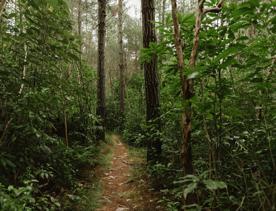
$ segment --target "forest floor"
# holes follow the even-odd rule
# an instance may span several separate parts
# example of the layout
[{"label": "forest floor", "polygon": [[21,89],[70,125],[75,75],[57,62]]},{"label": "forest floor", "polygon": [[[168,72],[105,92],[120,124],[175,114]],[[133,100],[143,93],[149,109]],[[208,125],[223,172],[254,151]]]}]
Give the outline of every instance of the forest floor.
[{"label": "forest floor", "polygon": [[123,143],[119,135],[112,135],[111,137],[112,145],[110,145],[112,153],[112,156],[110,160],[110,164],[108,168],[102,172],[101,179],[100,183],[102,188],[101,207],[96,211],[147,211],[164,210],[158,203],[159,199],[158,194],[151,189],[148,183],[148,179],[145,173],[141,172],[142,169],[145,169],[145,160],[142,151],[137,149],[132,149]]}]

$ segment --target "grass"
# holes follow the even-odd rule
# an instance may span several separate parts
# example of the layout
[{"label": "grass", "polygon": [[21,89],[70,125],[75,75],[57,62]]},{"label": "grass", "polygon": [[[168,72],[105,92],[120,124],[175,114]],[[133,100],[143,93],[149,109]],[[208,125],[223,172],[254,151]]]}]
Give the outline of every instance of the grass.
[{"label": "grass", "polygon": [[100,205],[99,203],[101,195],[101,188],[99,180],[98,179],[95,181],[89,186],[83,189],[82,190],[80,194],[80,202],[78,205],[77,210],[82,211],[92,211],[96,210],[99,206]]},{"label": "grass", "polygon": [[146,159],[145,161],[146,155],[146,150],[143,148],[129,147],[129,156],[131,159],[131,165],[133,165],[131,175],[131,179],[129,180],[133,180],[136,181],[140,179],[145,175],[147,174],[146,171]]},{"label": "grass", "polygon": [[[160,197],[162,197],[156,192],[155,192],[151,185],[151,182],[149,177],[149,173],[147,172],[146,153],[146,149],[144,148],[140,148],[130,147],[129,150],[129,156],[130,154],[132,168],[130,181],[133,182],[133,186],[136,186],[136,191],[133,191],[131,196],[130,197],[138,204],[142,207],[141,210],[166,210],[165,208],[165,204],[161,203]],[[143,198],[147,198],[148,201],[146,204]],[[151,203],[147,203],[149,202],[153,202]],[[142,198],[140,197],[143,196]]]},{"label": "grass", "polygon": [[[80,197],[78,200],[75,210],[82,211],[94,211],[101,206],[100,201],[100,200],[102,193],[102,189],[100,181],[101,176],[105,170],[106,169],[110,167],[113,152],[111,151],[112,147],[111,146],[113,145],[110,134],[106,134],[106,142],[101,144],[102,145],[98,147],[102,150],[101,151],[97,157],[98,161],[98,165],[96,168],[90,169],[87,170],[89,176],[84,180],[86,181],[81,181],[81,185],[78,191],[77,192]],[[91,158],[94,159],[96,158]]]}]

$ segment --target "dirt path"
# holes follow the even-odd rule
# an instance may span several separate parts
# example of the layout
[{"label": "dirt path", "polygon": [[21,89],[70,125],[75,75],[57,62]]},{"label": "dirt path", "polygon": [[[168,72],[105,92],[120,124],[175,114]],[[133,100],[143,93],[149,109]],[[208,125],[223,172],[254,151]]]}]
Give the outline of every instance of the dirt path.
[{"label": "dirt path", "polygon": [[147,189],[149,189],[145,183],[145,180],[141,179],[137,180],[132,178],[133,169],[138,159],[130,158],[128,148],[121,141],[120,137],[116,135],[112,135],[113,147],[113,154],[110,166],[103,175],[101,183],[102,184],[103,192],[101,201],[102,207],[96,211],[149,211],[160,210],[156,204],[157,198]]},{"label": "dirt path", "polygon": [[130,206],[129,200],[123,195],[128,189],[128,185],[127,183],[129,176],[128,151],[126,147],[120,140],[119,136],[112,135],[112,140],[114,144],[114,148],[113,155],[110,167],[104,174],[104,176],[102,179],[103,196],[102,197],[103,207],[97,211],[110,211],[119,210],[117,211],[129,210]]}]

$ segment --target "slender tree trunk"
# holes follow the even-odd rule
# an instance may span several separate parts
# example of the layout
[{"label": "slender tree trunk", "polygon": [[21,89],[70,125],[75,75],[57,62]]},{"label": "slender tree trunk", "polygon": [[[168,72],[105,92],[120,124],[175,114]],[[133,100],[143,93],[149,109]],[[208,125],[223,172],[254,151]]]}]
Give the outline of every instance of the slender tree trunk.
[{"label": "slender tree trunk", "polygon": [[112,68],[109,68],[108,73],[109,84],[110,90],[111,94],[110,92],[111,96],[114,96],[113,84],[112,73]]},{"label": "slender tree trunk", "polygon": [[120,111],[122,119],[122,120],[124,119],[125,103],[125,71],[124,58],[123,39],[123,0],[118,0],[118,35],[119,53],[119,65],[120,83]]},{"label": "slender tree trunk", "polygon": [[68,130],[67,117],[67,113],[65,109],[64,110],[64,130],[65,140],[65,144],[68,148],[69,145],[68,132]]},{"label": "slender tree trunk", "polygon": [[97,70],[98,74],[97,89],[97,110],[96,112],[99,118],[98,127],[96,134],[96,137],[98,141],[106,139],[105,138],[105,115],[106,111],[105,106],[105,47],[106,25],[106,4],[107,4],[106,0],[98,0],[98,63]]},{"label": "slender tree trunk", "polygon": [[165,24],[165,20],[166,6],[167,0],[163,0],[162,7],[162,23],[163,27]]},{"label": "slender tree trunk", "polygon": [[[81,85],[83,89],[82,82],[82,70],[81,72],[82,66],[82,38],[81,40],[82,32],[82,27],[81,10],[81,0],[78,0],[78,14],[77,18],[78,28],[78,33],[80,40],[81,38],[80,43],[79,49],[80,53],[79,58],[78,77],[78,81],[79,85]],[[79,104],[81,116],[83,116],[83,106],[81,102],[81,99],[79,99],[80,105]]]},{"label": "slender tree trunk", "polygon": [[[183,169],[185,174],[193,174],[192,155],[191,141],[192,121],[192,111],[191,100],[194,95],[193,86],[193,80],[186,77],[183,72],[185,67],[184,62],[184,56],[182,48],[182,40],[180,31],[180,27],[178,17],[178,12],[176,0],[171,0],[172,8],[172,13],[174,29],[174,34],[176,53],[177,53],[178,67],[182,87],[182,95],[185,102],[185,108],[182,117],[182,128],[183,142],[181,150],[181,158]],[[195,27],[194,32],[194,36],[193,45],[190,57],[189,64],[189,69],[194,69],[196,64],[197,55],[199,46],[199,38],[201,27],[202,17],[206,14],[212,12],[216,13],[220,12],[223,4],[224,0],[220,0],[215,8],[204,9],[205,0],[198,0],[198,4],[197,11]]]},{"label": "slender tree trunk", "polygon": [[82,60],[83,58],[83,33],[82,29],[83,29],[82,10],[82,0],[78,0],[78,4],[77,23],[78,33],[80,41],[79,52],[80,52],[79,57],[78,78],[78,82],[81,87],[83,92],[84,98],[84,103],[82,103],[83,99],[82,97],[81,99],[80,97],[79,102],[81,102],[79,106],[80,108],[80,116],[83,122],[85,122],[86,121],[84,117],[86,112],[90,111],[89,102],[86,90],[85,89],[84,81],[83,68]]},{"label": "slender tree trunk", "polygon": [[26,75],[27,65],[26,66],[28,54],[27,47],[27,46],[28,45],[24,44],[24,61],[22,75],[22,81],[19,92],[19,95],[21,95],[23,91],[25,84],[24,80],[26,79]]},{"label": "slender tree trunk", "polygon": [[184,111],[182,115],[182,120],[181,124],[182,128],[182,139],[183,143],[182,143],[180,155],[183,169],[185,174],[192,174],[193,172],[192,158],[191,137],[192,122],[191,121],[192,116],[192,112],[190,100],[193,95],[193,88],[192,81],[186,78],[183,73],[185,68],[184,61],[184,54],[182,48],[183,45],[182,42],[179,23],[178,16],[178,12],[176,0],[171,0],[172,6],[172,13],[174,29],[174,36],[176,52],[177,54],[178,68],[181,84],[183,101],[184,99],[185,103],[186,101]]},{"label": "slender tree trunk", "polygon": [[[20,95],[22,94],[25,86],[26,75],[27,67],[28,50],[26,43],[23,44],[24,54],[24,58],[22,66],[23,67],[22,72],[22,82],[20,87],[19,94]],[[18,5],[19,7],[19,15],[20,29],[20,33],[22,33],[23,35],[24,29],[23,21],[24,19],[22,10],[22,8],[23,10],[22,5],[19,1]]]},{"label": "slender tree trunk", "polygon": [[1,17],[3,12],[5,8],[6,2],[6,0],[0,0],[0,17]]},{"label": "slender tree trunk", "polygon": [[[82,8],[82,0],[78,0],[78,13],[77,17],[78,25],[78,35],[81,36],[82,34],[82,20],[81,16],[82,12],[81,6]],[[79,45],[82,46],[82,45],[83,44]]]},{"label": "slender tree trunk", "polygon": [[[166,4],[167,0],[163,0],[162,3],[161,19],[160,22],[161,22],[163,27],[165,27],[165,18],[166,8]],[[164,34],[161,30],[160,35],[160,42],[162,42],[164,38]]]},{"label": "slender tree trunk", "polygon": [[189,61],[190,67],[194,69],[196,64],[197,55],[199,46],[199,37],[201,29],[202,15],[203,17],[204,11],[204,2],[206,2],[202,0],[198,0],[198,5],[196,19],[195,27],[194,31],[194,35],[193,46],[190,57],[190,63]]},{"label": "slender tree trunk", "polygon": [[[157,56],[153,55],[150,61],[144,63],[145,88],[146,100],[146,119],[149,127],[150,133],[154,136],[150,137],[147,137],[148,148],[147,151],[147,162],[157,162],[161,154],[161,143],[160,138],[157,132],[160,130],[160,113],[159,90],[159,83],[157,71]],[[149,48],[150,43],[156,43],[156,35],[154,22],[155,20],[155,7],[154,0],[142,0],[142,9],[143,31],[143,48]]]}]

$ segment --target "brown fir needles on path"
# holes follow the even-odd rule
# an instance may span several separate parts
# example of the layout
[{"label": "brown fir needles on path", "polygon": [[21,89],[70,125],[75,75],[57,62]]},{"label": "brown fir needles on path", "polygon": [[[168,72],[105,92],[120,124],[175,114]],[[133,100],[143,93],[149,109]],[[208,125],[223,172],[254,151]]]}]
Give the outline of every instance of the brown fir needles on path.
[{"label": "brown fir needles on path", "polygon": [[139,159],[135,158],[130,158],[129,153],[127,146],[122,143],[121,138],[117,135],[112,135],[113,149],[113,153],[111,162],[109,167],[103,175],[101,182],[102,187],[103,191],[101,201],[102,207],[96,210],[99,211],[148,211],[163,210],[157,205],[158,197],[153,193],[149,189],[147,185],[145,180],[141,179],[138,181],[132,178],[133,169],[137,163]]}]

